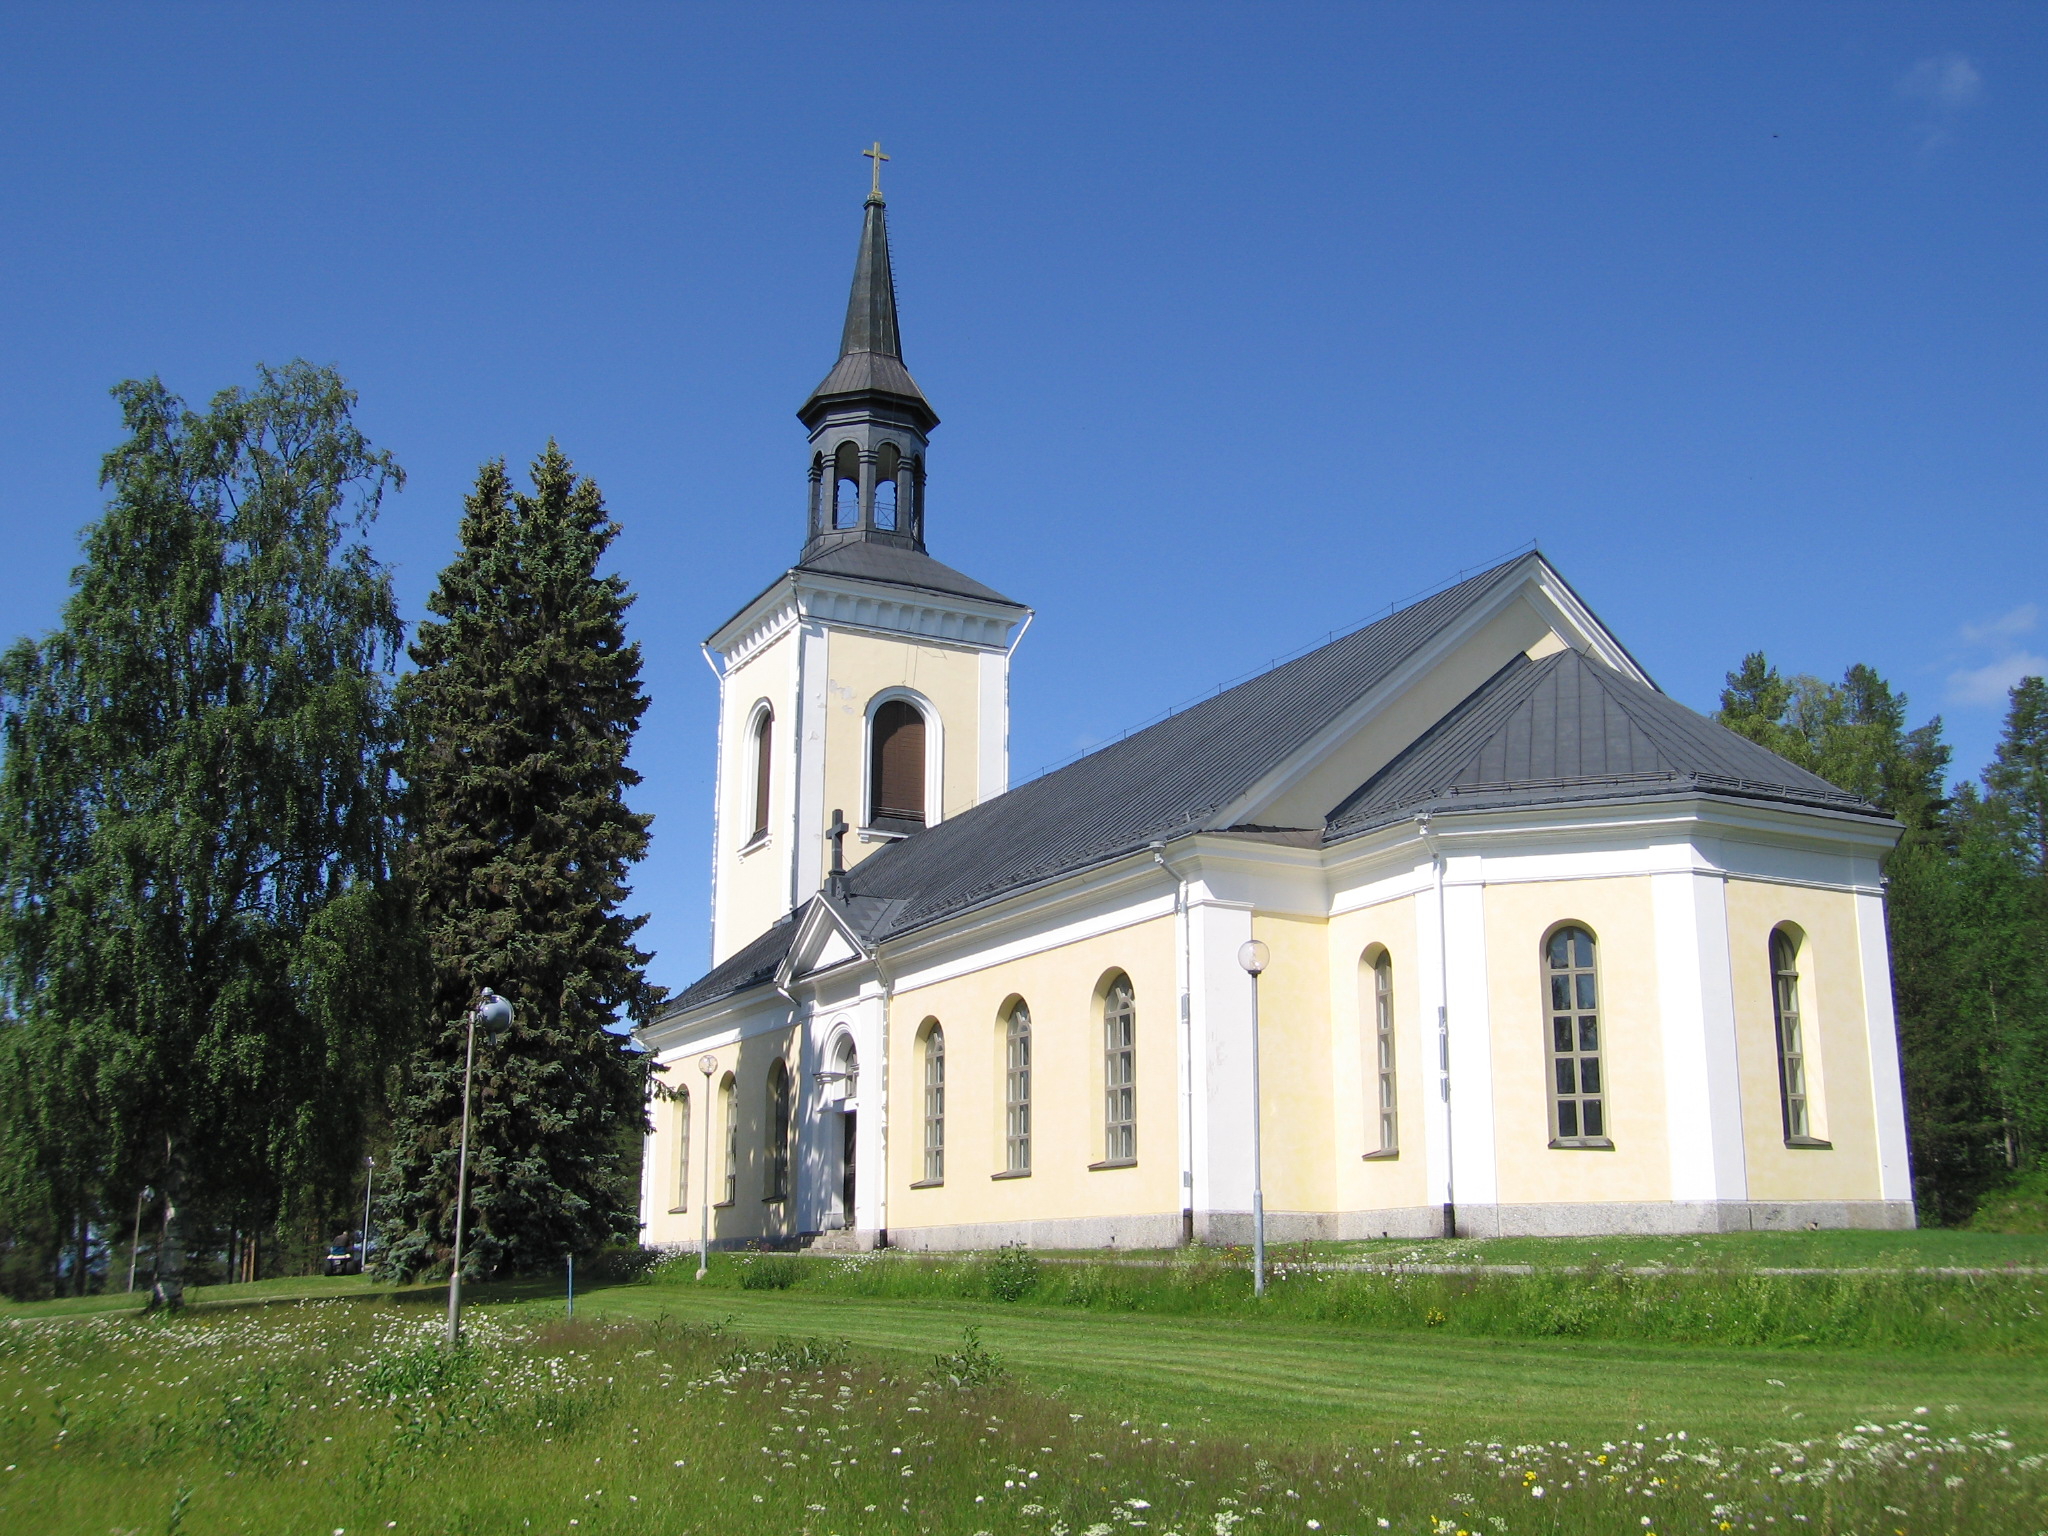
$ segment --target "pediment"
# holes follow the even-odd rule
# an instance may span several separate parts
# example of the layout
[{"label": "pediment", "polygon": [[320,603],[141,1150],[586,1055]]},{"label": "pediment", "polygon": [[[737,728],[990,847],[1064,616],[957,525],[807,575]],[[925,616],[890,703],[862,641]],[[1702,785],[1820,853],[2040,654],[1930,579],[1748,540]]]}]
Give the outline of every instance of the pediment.
[{"label": "pediment", "polygon": [[1519,580],[1507,581],[1414,656],[1408,665],[1338,716],[1219,815],[1217,824],[1320,828],[1331,812],[1520,654],[1538,658],[1569,648],[1649,687],[1655,686],[1616,638],[1539,555],[1529,558]]},{"label": "pediment", "polygon": [[793,979],[829,970],[866,958],[867,952],[831,902],[821,896],[809,903],[799,921],[798,932],[778,973],[778,984],[786,986]]}]

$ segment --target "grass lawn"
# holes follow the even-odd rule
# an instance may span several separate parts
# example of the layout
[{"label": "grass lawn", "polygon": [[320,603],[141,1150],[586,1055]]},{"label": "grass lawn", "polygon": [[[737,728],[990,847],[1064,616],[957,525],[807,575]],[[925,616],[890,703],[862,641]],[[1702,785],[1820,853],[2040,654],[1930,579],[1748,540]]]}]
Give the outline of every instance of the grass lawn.
[{"label": "grass lawn", "polygon": [[[1924,1347],[1676,1343],[1653,1337],[1514,1337],[1517,1320],[1572,1278],[1560,1259],[1536,1276],[1421,1278],[1470,1314],[1455,1326],[1361,1327],[1302,1274],[1254,1304],[1226,1264],[1180,1274],[1043,1265],[1004,1302],[990,1293],[1000,1261],[778,1259],[780,1273],[722,1255],[701,1286],[687,1263],[582,1291],[566,1323],[559,1280],[473,1287],[471,1344],[452,1358],[435,1341],[446,1290],[321,1278],[204,1289],[176,1319],[130,1318],[138,1298],[111,1296],[0,1311],[0,1533],[348,1532],[776,1532],[825,1536],[880,1530],[948,1536],[1349,1536],[1698,1531],[2039,1532],[2048,1526],[2048,1351],[2032,1330],[1952,1324]],[[1606,1276],[1635,1309],[1723,1307],[1731,1298],[1872,1294],[1909,1320],[1914,1296],[1992,1299],[1986,1314],[2032,1307],[2043,1280],[1747,1276],[1713,1271],[1644,1282]],[[1389,1289],[1387,1277],[1343,1276],[1341,1285]]]},{"label": "grass lawn", "polygon": [[1844,1230],[1728,1233],[1703,1236],[1460,1239],[1452,1242],[1391,1239],[1313,1245],[1316,1258],[1336,1261],[1507,1264],[1565,1267],[1608,1265],[1687,1267],[1714,1265],[1799,1268],[1959,1267],[1993,1270],[2011,1267],[2048,1268],[2048,1232],[2028,1235],[1959,1229],[1900,1231]]}]

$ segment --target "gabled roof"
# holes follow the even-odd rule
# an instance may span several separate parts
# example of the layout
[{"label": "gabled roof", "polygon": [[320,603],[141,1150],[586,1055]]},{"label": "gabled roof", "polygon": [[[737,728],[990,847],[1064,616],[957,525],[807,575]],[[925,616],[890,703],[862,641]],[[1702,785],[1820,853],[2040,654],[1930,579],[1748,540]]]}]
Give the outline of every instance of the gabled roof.
[{"label": "gabled roof", "polygon": [[[1503,563],[1180,712],[1107,747],[872,854],[847,875],[836,913],[868,948],[974,906],[1140,852],[1152,843],[1206,828],[1307,848],[1338,842],[1431,808],[1442,810],[1702,794],[1776,802],[1882,820],[1884,813],[1671,700],[1648,683],[1570,648],[1535,661],[1519,654],[1332,809],[1318,828],[1223,827],[1218,820],[1231,806],[1439,639],[1530,580],[1556,577],[1533,553]],[[792,915],[678,997],[676,1010],[694,1007],[771,980],[797,935]]]},{"label": "gabled roof", "polygon": [[1198,826],[1316,734],[1331,718],[1384,680],[1433,637],[1525,569],[1526,556],[1493,568],[1202,702],[1064,767],[1033,780],[869,856],[848,875],[849,892],[899,903],[868,935],[873,943],[1001,893],[1101,863]]},{"label": "gabled roof", "polygon": [[1536,661],[1517,656],[1330,813],[1325,839],[1335,841],[1414,815],[1424,808],[1455,809],[1644,797],[1693,790],[1790,803],[1877,817],[1877,808],[1613,669],[1569,649]]}]

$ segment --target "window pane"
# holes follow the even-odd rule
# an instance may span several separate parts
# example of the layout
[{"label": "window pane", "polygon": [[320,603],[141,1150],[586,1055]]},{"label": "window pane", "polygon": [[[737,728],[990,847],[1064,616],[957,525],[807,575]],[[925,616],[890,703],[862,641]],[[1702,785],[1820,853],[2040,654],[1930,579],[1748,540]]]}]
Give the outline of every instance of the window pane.
[{"label": "window pane", "polygon": [[1577,1106],[1575,1101],[1563,1100],[1557,1105],[1558,1129],[1560,1138],[1574,1138],[1579,1134],[1578,1129]]},{"label": "window pane", "polygon": [[1568,931],[1561,931],[1551,937],[1548,948],[1549,962],[1552,969],[1561,970],[1567,969],[1569,965],[1569,944]]},{"label": "window pane", "polygon": [[1567,1055],[1559,1058],[1554,1062],[1556,1090],[1560,1095],[1568,1095],[1575,1092],[1575,1076],[1573,1059]]},{"label": "window pane", "polygon": [[1599,1058],[1590,1056],[1581,1058],[1579,1067],[1580,1091],[1587,1094],[1595,1094],[1601,1092]]},{"label": "window pane", "polygon": [[1584,1052],[1599,1050],[1597,1019],[1590,1016],[1581,1016],[1578,1022],[1579,1051]]},{"label": "window pane", "polygon": [[1590,935],[1583,929],[1570,930],[1573,937],[1575,950],[1574,960],[1577,967],[1589,969],[1593,966],[1593,943]]},{"label": "window pane", "polygon": [[1555,975],[1550,978],[1551,1009],[1559,1011],[1568,1010],[1571,1006],[1571,984],[1569,975]]},{"label": "window pane", "polygon": [[1581,1010],[1590,1010],[1597,1007],[1595,992],[1595,977],[1589,972],[1576,976],[1576,1007]]},{"label": "window pane", "polygon": [[1568,1017],[1559,1017],[1553,1020],[1553,1047],[1556,1052],[1569,1052],[1572,1048],[1572,1020]]},{"label": "window pane", "polygon": [[1583,1101],[1583,1109],[1585,1130],[1584,1134],[1589,1137],[1604,1136],[1602,1106],[1599,1100],[1590,1099]]}]

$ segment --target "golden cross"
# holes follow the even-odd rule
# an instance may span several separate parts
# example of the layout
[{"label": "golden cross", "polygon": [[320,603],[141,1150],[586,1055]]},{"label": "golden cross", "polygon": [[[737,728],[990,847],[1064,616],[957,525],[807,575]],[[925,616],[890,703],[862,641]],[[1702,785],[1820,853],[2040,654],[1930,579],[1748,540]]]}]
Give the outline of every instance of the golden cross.
[{"label": "golden cross", "polygon": [[879,141],[875,141],[871,148],[862,152],[863,156],[873,160],[873,175],[872,196],[881,197],[880,174],[881,163],[891,158],[882,152]]}]

